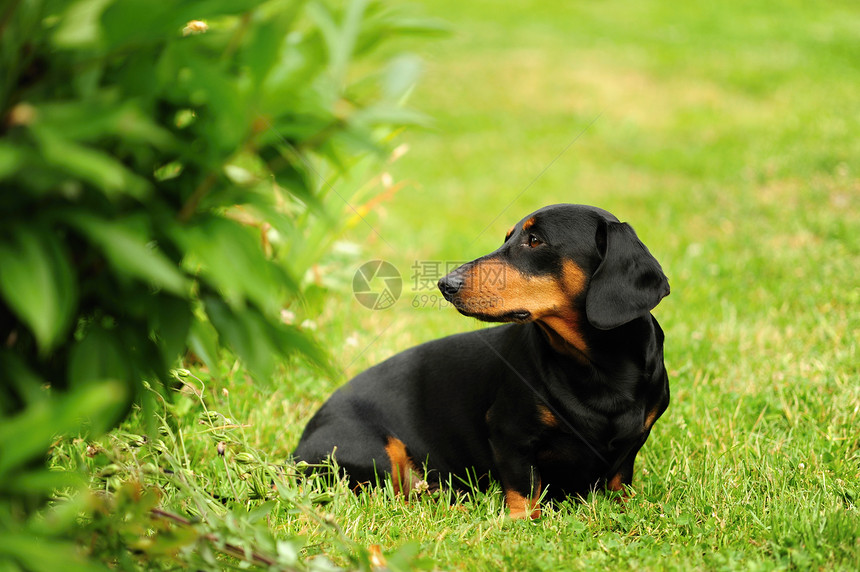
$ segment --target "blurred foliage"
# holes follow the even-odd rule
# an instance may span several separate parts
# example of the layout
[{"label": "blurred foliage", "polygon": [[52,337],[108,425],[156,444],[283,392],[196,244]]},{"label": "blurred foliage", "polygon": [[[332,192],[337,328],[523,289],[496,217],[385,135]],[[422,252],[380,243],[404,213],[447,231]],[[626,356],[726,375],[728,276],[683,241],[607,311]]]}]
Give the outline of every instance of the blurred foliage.
[{"label": "blurred foliage", "polygon": [[[360,187],[344,177],[368,175],[370,161],[386,157],[394,128],[423,122],[423,117],[400,106],[419,73],[418,61],[406,55],[385,62],[372,54],[386,39],[437,32],[438,26],[366,0],[334,6],[327,2],[226,0],[10,0],[0,6],[0,537],[0,569],[95,569],[74,545],[57,540],[46,550],[46,538],[69,538],[79,509],[92,514],[119,514],[128,527],[143,526],[141,516],[158,502],[149,490],[128,487],[110,501],[79,500],[58,519],[37,516],[52,491],[79,486],[73,475],[44,468],[44,456],[60,433],[100,434],[123,420],[133,403],[140,403],[154,431],[154,402],[166,397],[170,369],[187,356],[213,368],[223,347],[236,354],[258,380],[268,380],[279,362],[296,355],[326,369],[329,360],[310,334],[282,319],[283,309],[303,296],[303,278],[355,212],[348,202]],[[360,59],[363,75],[350,72]]]},{"label": "blurred foliage", "polygon": [[[295,570],[370,569],[374,562],[372,548],[352,541],[328,512],[336,494],[342,498],[352,496],[345,480],[339,481],[334,493],[318,473],[301,473],[270,452],[250,445],[248,431],[254,423],[231,406],[231,394],[222,386],[216,393],[206,389],[212,380],[181,369],[174,372],[182,387],[171,403],[162,400],[154,415],[158,429],[153,437],[141,433],[143,412],[137,409],[118,428],[98,438],[60,438],[53,445],[49,468],[73,475],[89,487],[85,492],[70,496],[61,488],[56,496],[70,498],[43,511],[43,518],[33,521],[27,532],[32,535],[62,530],[67,543],[66,557],[75,557],[74,546],[87,546],[88,557],[122,570],[176,569],[177,565],[197,570],[245,569],[252,564],[272,570]],[[385,558],[390,570],[413,570],[420,564],[411,545],[388,552]],[[300,537],[283,533],[299,521],[304,529],[319,529],[312,543],[305,533]],[[14,544],[34,545],[18,532]]]}]

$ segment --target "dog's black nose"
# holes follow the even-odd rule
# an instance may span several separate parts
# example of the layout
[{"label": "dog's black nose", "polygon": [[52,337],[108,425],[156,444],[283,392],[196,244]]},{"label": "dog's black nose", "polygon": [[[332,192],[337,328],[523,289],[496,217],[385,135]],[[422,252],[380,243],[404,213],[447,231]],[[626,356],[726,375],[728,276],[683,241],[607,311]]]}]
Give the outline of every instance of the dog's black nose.
[{"label": "dog's black nose", "polygon": [[461,277],[449,274],[438,281],[437,286],[445,298],[448,299],[458,293],[464,284],[464,280]]}]

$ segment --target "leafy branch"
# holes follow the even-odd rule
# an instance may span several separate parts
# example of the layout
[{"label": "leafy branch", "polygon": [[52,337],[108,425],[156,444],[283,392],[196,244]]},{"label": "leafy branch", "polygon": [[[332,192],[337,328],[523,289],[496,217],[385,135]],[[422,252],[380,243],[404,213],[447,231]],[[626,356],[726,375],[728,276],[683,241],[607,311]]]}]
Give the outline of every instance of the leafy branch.
[{"label": "leafy branch", "polygon": [[[384,38],[439,31],[434,23],[422,25],[377,1],[351,0],[342,9],[324,1],[248,0],[41,0],[11,1],[0,12],[0,326],[0,538],[30,526],[62,480],[44,470],[44,458],[58,434],[100,435],[140,407],[152,432],[156,427],[155,402],[173,400],[171,369],[185,360],[215,373],[228,353],[240,358],[256,381],[266,383],[277,369],[303,364],[330,374],[330,357],[310,332],[281,319],[305,295],[304,274],[347,223],[345,203],[358,189],[341,185],[335,201],[326,196],[334,180],[387,156],[391,130],[422,123],[422,117],[399,106],[417,74],[415,64],[388,66],[373,53]],[[30,568],[49,568],[38,552],[9,542],[0,548],[0,568],[8,561]],[[367,60],[367,77],[352,72],[355,59]],[[44,535],[44,542],[68,536],[68,530]],[[324,188],[319,173],[331,175]]]}]

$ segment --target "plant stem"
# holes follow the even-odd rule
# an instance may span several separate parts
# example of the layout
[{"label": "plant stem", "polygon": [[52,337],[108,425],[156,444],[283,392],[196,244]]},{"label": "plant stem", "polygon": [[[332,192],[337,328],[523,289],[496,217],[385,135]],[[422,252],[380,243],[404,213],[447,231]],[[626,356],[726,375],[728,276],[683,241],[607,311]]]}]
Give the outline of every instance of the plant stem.
[{"label": "plant stem", "polygon": [[[227,543],[219,544],[219,538],[213,533],[207,533],[202,536],[212,544],[213,548],[223,553],[243,560],[247,557],[246,552],[242,547],[231,543]],[[297,568],[279,565],[276,560],[253,549],[250,554],[252,561],[257,564],[269,567],[276,567],[281,570],[290,571],[298,570]],[[153,508],[150,512],[154,517],[170,520],[183,526],[192,526],[195,524],[186,518],[159,508]]]},{"label": "plant stem", "polygon": [[194,213],[203,197],[210,191],[215,182],[215,174],[209,174],[195,189],[183,206],[179,213],[178,217],[181,222],[187,222]]}]

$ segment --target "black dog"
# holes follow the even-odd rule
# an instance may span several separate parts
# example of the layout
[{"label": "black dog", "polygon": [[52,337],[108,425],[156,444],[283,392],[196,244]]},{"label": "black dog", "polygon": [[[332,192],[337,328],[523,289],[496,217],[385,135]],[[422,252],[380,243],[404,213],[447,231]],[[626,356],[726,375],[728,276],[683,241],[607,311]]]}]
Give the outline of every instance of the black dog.
[{"label": "black dog", "polygon": [[599,486],[622,492],[632,481],[635,456],[669,402],[668,379],[663,360],[663,332],[650,312],[670,290],[660,265],[629,226],[602,209],[579,205],[553,205],[537,211],[512,227],[499,250],[460,267],[439,281],[440,292],[463,314],[486,321],[514,323],[448,337],[411,348],[365,371],[335,393],[310,420],[293,457],[315,464],[324,461],[336,447],[335,459],[354,485],[375,481],[384,473],[391,475],[396,492],[410,491],[426,474],[433,485],[451,475],[485,488],[489,474],[501,481],[512,517],[538,517],[541,491],[552,500],[571,495],[584,496]]}]

